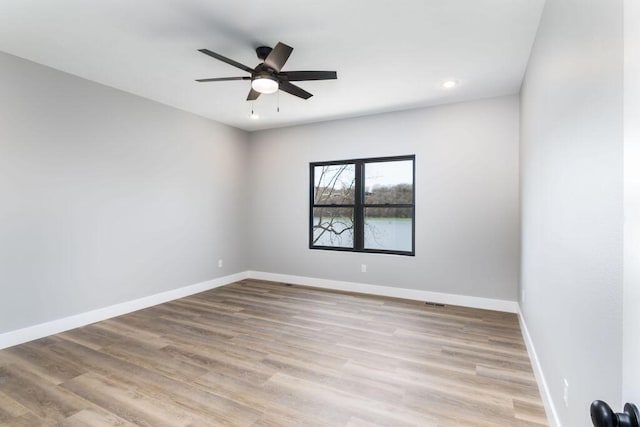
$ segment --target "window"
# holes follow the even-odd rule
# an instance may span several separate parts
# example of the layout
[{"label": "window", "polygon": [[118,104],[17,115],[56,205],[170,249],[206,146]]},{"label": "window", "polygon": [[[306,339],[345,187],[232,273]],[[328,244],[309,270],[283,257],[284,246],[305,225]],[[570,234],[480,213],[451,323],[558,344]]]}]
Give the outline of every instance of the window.
[{"label": "window", "polygon": [[309,245],[310,249],[341,250],[363,252],[414,255],[415,215],[415,155],[310,163],[310,216]]}]

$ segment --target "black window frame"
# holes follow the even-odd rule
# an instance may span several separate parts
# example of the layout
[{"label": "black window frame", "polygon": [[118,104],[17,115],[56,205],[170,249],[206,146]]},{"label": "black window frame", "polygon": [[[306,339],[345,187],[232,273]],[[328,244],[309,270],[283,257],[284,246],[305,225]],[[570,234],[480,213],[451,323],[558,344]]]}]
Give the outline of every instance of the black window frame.
[{"label": "black window frame", "polygon": [[[416,214],[415,185],[415,171],[416,167],[415,154],[409,155],[341,160],[309,163],[310,171],[310,181],[309,228],[309,249],[313,249],[337,251],[415,256],[415,220]],[[377,249],[365,249],[364,244],[364,231],[365,209],[378,207],[389,208],[410,208],[412,212],[411,251]],[[388,203],[382,204],[365,204],[365,165],[369,163],[376,163],[398,161],[408,161],[412,161],[412,204],[392,204]],[[353,204],[315,204],[315,168],[319,166],[346,165],[355,165],[355,195]],[[353,247],[324,246],[313,244],[314,226],[314,208],[324,208],[352,208],[354,213]]]}]

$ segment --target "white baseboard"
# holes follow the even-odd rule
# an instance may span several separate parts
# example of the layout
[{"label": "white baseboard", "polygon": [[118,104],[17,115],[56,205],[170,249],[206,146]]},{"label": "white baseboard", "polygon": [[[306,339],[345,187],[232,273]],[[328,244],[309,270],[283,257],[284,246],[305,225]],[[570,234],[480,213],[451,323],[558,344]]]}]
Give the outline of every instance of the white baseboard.
[{"label": "white baseboard", "polygon": [[528,330],[527,326],[519,306],[518,307],[518,317],[525,342],[531,363],[541,396],[550,427],[562,427],[558,415],[556,408],[551,397],[550,391],[546,380],[531,337]]},{"label": "white baseboard", "polygon": [[255,271],[248,271],[249,278],[307,286],[360,293],[431,302],[469,307],[514,313],[518,313],[518,305],[516,301],[511,301],[459,295],[404,288],[399,288],[384,286],[306,277]]},{"label": "white baseboard", "polygon": [[56,320],[0,334],[0,349],[9,347],[44,337],[128,313],[191,295],[248,278],[247,272],[241,272],[192,285],[125,302]]},{"label": "white baseboard", "polygon": [[253,271],[246,271],[227,276],[133,300],[94,310],[0,334],[0,349],[9,347],[72,329],[187,296],[249,278],[317,287],[322,288],[424,301],[515,313],[519,310],[516,302],[510,301],[409,289],[323,279]]}]

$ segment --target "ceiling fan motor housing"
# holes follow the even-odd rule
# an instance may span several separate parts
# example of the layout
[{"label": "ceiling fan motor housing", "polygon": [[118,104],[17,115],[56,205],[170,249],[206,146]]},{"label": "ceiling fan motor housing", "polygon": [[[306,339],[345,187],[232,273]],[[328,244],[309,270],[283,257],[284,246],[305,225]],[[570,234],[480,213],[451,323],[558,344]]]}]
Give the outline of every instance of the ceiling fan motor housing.
[{"label": "ceiling fan motor housing", "polygon": [[276,74],[276,71],[266,65],[266,64],[262,63],[255,67],[255,68],[251,75],[254,77],[264,75],[271,75]]}]

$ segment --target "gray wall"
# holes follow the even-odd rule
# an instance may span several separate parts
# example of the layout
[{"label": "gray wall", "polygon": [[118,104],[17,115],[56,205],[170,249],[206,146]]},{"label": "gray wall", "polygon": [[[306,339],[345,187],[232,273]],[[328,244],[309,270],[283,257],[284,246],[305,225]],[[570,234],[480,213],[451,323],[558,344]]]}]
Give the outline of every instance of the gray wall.
[{"label": "gray wall", "polygon": [[[0,333],[24,327],[247,270],[245,218],[246,183],[244,171],[248,150],[248,137],[246,133],[128,94],[4,54],[0,54]],[[218,258],[224,258],[224,268],[217,268]]]},{"label": "gray wall", "polygon": [[640,156],[640,27],[640,2],[636,0],[624,0],[625,26],[624,42],[625,46],[624,97],[624,163],[625,233],[623,311],[624,315],[623,324],[623,400],[640,403],[640,334],[638,330],[640,323]]},{"label": "gray wall", "polygon": [[[517,301],[519,272],[518,127],[518,97],[512,96],[473,102],[266,131],[251,134],[250,197],[251,269],[259,271],[508,300]],[[309,162],[398,155],[416,154],[416,257],[308,250]],[[366,273],[361,272],[361,263],[369,265]]]},{"label": "gray wall", "polygon": [[[522,302],[523,315],[532,337],[554,402],[564,426],[590,426],[588,407],[591,401],[598,398],[617,406],[621,396],[622,322],[623,159],[622,128],[623,58],[621,0],[547,0],[521,93]],[[563,399],[563,381],[566,377],[569,383],[569,406],[565,407]]]}]

